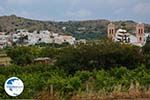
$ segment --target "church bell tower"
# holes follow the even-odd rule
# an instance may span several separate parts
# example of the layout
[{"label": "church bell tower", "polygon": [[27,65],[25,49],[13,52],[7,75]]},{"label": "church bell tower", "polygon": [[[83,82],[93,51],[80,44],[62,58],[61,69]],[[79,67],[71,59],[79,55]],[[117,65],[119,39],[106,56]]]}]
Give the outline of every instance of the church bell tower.
[{"label": "church bell tower", "polygon": [[114,40],[115,38],[115,32],[116,34],[115,29],[115,25],[112,23],[111,22],[108,26],[107,31],[107,35],[109,39]]},{"label": "church bell tower", "polygon": [[142,23],[138,24],[137,24],[136,28],[136,32],[137,42],[142,44],[143,42],[144,44],[144,32],[145,34],[144,29],[144,24],[140,24]]}]

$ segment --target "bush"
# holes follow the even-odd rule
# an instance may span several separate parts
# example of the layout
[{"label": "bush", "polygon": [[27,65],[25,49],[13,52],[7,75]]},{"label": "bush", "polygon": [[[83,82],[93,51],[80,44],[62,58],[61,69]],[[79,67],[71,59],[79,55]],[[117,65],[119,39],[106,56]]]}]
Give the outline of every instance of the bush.
[{"label": "bush", "polygon": [[33,61],[33,55],[31,51],[31,48],[30,47],[26,47],[22,46],[23,47],[17,47],[7,48],[6,53],[7,51],[8,56],[12,58],[10,59],[12,59],[14,64],[20,65],[24,65],[31,64]]},{"label": "bush", "polygon": [[103,68],[106,69],[110,69],[116,66],[124,66],[129,69],[133,69],[137,67],[139,64],[143,63],[143,59],[144,57],[142,53],[140,52],[140,48],[134,46],[122,44],[117,43],[113,43],[109,41],[102,41],[98,42],[90,42],[86,44],[80,44],[74,47],[72,46],[65,48],[61,51],[63,51],[57,58],[56,66],[57,65],[63,69],[67,72],[70,73],[74,73],[75,71],[82,70],[87,70],[91,71],[94,69],[99,69]]}]

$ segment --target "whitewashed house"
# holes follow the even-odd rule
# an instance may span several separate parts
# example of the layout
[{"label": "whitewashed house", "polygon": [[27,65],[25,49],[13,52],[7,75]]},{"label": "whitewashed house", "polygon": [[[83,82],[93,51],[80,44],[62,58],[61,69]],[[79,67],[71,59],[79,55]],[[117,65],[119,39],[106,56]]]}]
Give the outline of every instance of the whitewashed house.
[{"label": "whitewashed house", "polygon": [[0,32],[0,48],[4,48],[4,47],[12,45],[11,44],[10,37],[12,36],[8,35],[10,34],[6,35],[5,32]]},{"label": "whitewashed house", "polygon": [[17,30],[17,32],[12,35],[12,38],[13,42],[18,43],[19,43],[18,41],[23,38],[24,40],[20,42],[25,42],[22,44],[29,45],[33,45],[41,43],[54,43],[61,44],[65,42],[67,42],[72,45],[73,44],[75,44],[75,38],[71,36],[65,35],[61,35],[58,33],[50,32],[47,30],[42,30],[38,32],[39,31],[34,31],[33,33],[27,32],[29,31],[22,29],[24,30]]},{"label": "whitewashed house", "polygon": [[61,35],[57,37],[54,37],[54,43],[61,44],[65,42],[66,42],[72,45],[75,44],[76,39],[74,37],[65,35]]}]

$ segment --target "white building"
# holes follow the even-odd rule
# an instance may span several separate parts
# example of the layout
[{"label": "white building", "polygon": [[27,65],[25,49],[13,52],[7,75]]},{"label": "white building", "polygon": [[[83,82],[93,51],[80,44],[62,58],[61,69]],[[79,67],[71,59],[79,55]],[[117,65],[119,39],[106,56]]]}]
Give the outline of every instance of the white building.
[{"label": "white building", "polygon": [[5,32],[0,32],[0,48],[5,48],[3,47],[10,46],[12,44],[10,40],[11,35],[7,34],[9,35],[6,35]]},{"label": "white building", "polygon": [[84,43],[82,44],[86,44],[87,40],[86,42],[86,39],[80,39],[76,41],[77,44]]},{"label": "white building", "polygon": [[62,35],[58,35],[60,36],[54,37],[54,43],[61,44],[65,42],[66,42],[72,45],[75,44],[76,39],[74,37],[70,36]]},{"label": "white building", "polygon": [[44,30],[40,31],[39,32],[35,31],[32,33],[27,32],[29,31],[24,30],[20,30],[18,31],[14,34],[13,34],[12,38],[13,36],[13,42],[17,43],[21,37],[27,37],[25,38],[24,38],[26,43],[24,44],[29,45],[34,45],[40,43],[54,43],[61,44],[65,42],[67,42],[72,45],[73,44],[75,43],[75,38],[71,36],[63,35],[59,35],[59,33],[49,32],[48,30]]},{"label": "white building", "polygon": [[115,35],[115,41],[117,41],[126,43],[130,43],[130,34],[126,32],[128,31],[122,29],[118,29]]}]

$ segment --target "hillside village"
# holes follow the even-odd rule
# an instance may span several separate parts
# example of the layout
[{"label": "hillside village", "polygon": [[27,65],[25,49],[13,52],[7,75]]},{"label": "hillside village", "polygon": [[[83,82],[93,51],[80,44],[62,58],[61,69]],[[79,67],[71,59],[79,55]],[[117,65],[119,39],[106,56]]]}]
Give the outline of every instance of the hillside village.
[{"label": "hillside village", "polygon": [[75,44],[76,40],[73,36],[61,34],[62,33],[57,33],[51,32],[47,30],[35,31],[32,33],[27,30],[23,29],[19,29],[21,30],[17,30],[16,32],[7,34],[4,32],[0,32],[0,48],[3,48],[7,46],[12,46],[13,44],[20,45],[24,45],[28,46],[29,45],[33,45],[41,43],[52,43],[61,44],[66,42],[72,45]]},{"label": "hillside village", "polygon": [[[26,45],[26,46],[38,44],[43,43],[53,43],[57,44],[70,43],[68,44],[73,45],[79,42],[81,42],[85,43],[86,41],[87,40],[83,39],[78,40],[74,37],[70,35],[67,35],[63,33],[58,33],[46,30],[44,30],[29,32],[28,30],[24,29],[18,29],[20,30],[16,30],[16,32],[0,32],[0,48],[3,48],[8,46],[19,45]],[[112,40],[118,42],[122,42],[131,44],[142,47],[143,46],[145,45],[147,39],[150,34],[145,32],[144,24],[137,24],[135,28],[135,31],[132,33],[127,32],[127,30],[119,28],[118,31],[114,24],[110,23],[109,25],[108,23],[107,34],[108,34],[107,37]]]},{"label": "hillside village", "polygon": [[[13,15],[9,16],[4,16],[0,17],[0,48],[3,48],[7,46],[20,45],[26,45],[26,46],[38,44],[43,43],[54,43],[59,44],[66,43],[66,42],[72,45],[73,45],[79,42],[86,42],[86,40],[94,39],[98,39],[101,37],[106,37],[106,36],[114,41],[116,41],[133,44],[134,45],[142,47],[146,42],[146,40],[149,35],[150,29],[150,25],[146,24],[137,24],[136,22],[132,21],[118,21],[111,23],[107,20],[100,20],[74,21],[62,22],[44,21],[32,20],[20,17],[14,16],[16,15]],[[124,25],[125,29],[121,27]],[[140,25],[139,26],[139,27],[136,26]]]}]

